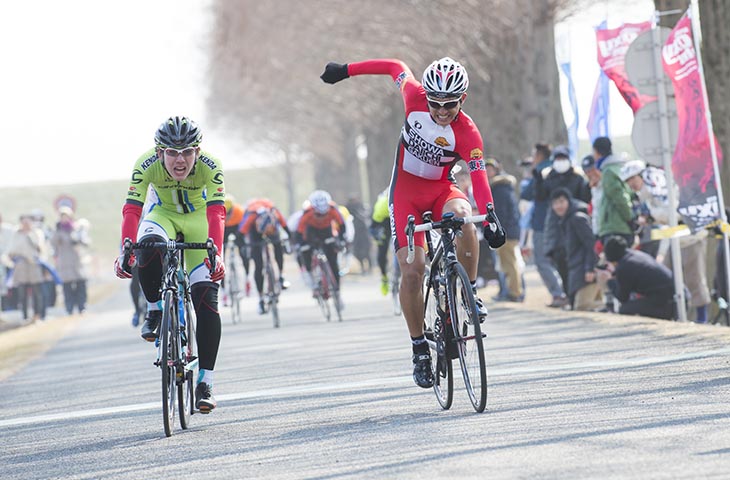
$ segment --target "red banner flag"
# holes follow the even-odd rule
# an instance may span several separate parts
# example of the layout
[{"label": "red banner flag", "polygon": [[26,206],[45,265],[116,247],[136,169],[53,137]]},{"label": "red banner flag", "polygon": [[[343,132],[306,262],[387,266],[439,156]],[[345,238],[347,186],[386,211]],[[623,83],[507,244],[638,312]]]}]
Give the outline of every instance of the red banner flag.
[{"label": "red banner flag", "polygon": [[[672,159],[672,170],[680,192],[679,212],[693,231],[697,231],[720,216],[714,172],[702,91],[704,87],[700,74],[693,38],[691,20],[686,13],[671,32],[662,50],[663,68],[673,83],[679,127],[677,144]],[[713,133],[719,164],[722,158],[721,150]]]},{"label": "red banner flag", "polygon": [[629,82],[625,67],[625,56],[630,45],[637,36],[651,28],[652,23],[648,21],[640,23],[627,23],[617,28],[596,31],[597,43],[597,56],[599,65],[603,71],[615,84],[623,97],[634,113],[646,104],[657,99],[652,96],[642,94]]}]

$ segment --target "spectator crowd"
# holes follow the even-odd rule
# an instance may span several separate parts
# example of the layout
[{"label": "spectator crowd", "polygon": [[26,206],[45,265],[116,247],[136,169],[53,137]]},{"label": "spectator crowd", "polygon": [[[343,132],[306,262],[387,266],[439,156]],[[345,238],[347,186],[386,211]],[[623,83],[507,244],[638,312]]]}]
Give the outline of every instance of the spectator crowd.
[{"label": "spectator crowd", "polygon": [[[663,170],[629,158],[626,154],[614,155],[609,137],[599,137],[592,143],[592,154],[584,157],[577,166],[571,162],[571,152],[564,146],[551,147],[548,143],[536,143],[530,155],[519,164],[523,174],[519,180],[505,172],[502,164],[497,158],[488,158],[485,163],[497,214],[506,231],[507,243],[495,252],[482,242],[481,255],[493,263],[500,289],[494,301],[521,302],[530,293],[525,291],[524,273],[526,261],[533,263],[550,297],[549,307],[578,310],[612,312],[641,315],[664,319],[677,319],[679,313],[673,273],[669,229],[669,212],[677,207],[670,205],[666,178]],[[684,290],[688,318],[698,323],[711,322],[709,309],[713,297],[723,309],[724,277],[720,262],[713,282],[707,279],[708,229],[680,237]],[[468,175],[457,173],[456,180],[462,189],[469,191]]]},{"label": "spectator crowd", "polygon": [[77,219],[72,208],[66,205],[62,205],[57,208],[58,217],[53,227],[47,226],[43,212],[36,210],[19,216],[17,225],[0,221],[0,298],[2,302],[2,311],[19,310],[23,320],[31,322],[45,320],[48,309],[58,304],[57,291],[63,292],[63,309],[70,315],[75,312],[83,314],[87,306],[87,272],[88,248],[90,244],[89,223],[86,219]]}]

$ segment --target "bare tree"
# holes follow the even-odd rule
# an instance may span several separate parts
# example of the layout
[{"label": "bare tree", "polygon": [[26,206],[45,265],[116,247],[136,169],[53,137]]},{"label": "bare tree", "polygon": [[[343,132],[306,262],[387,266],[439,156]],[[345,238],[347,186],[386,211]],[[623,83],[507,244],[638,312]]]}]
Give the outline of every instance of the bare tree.
[{"label": "bare tree", "polygon": [[325,0],[260,2],[252,0],[233,2],[218,0],[212,6],[215,18],[212,58],[211,94],[208,103],[212,116],[229,125],[237,125],[249,143],[267,139],[283,145],[295,143],[312,153],[317,169],[317,183],[340,197],[358,190],[354,142],[357,135],[366,135],[369,154],[368,165],[371,197],[387,186],[403,117],[402,102],[390,79],[368,76],[330,86],[317,79],[328,61],[350,62],[371,58],[398,58],[406,62],[418,76],[432,60],[448,55],[461,61],[469,70],[471,86],[465,110],[475,119],[485,137],[486,153],[500,157],[509,168],[537,140],[564,141],[566,137],[560,104],[557,67],[555,62],[553,30],[556,13],[569,0],[548,0],[537,2],[526,0],[423,0],[348,2]]}]

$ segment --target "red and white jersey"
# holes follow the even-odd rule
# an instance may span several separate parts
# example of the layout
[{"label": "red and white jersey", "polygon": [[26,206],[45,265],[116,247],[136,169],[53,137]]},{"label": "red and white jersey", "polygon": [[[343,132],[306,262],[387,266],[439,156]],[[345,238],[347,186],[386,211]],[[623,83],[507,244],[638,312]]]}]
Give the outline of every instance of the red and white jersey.
[{"label": "red and white jersey", "polygon": [[395,181],[409,175],[432,181],[450,182],[450,171],[458,160],[462,159],[467,163],[471,176],[474,194],[480,213],[486,213],[486,204],[493,201],[486,174],[483,158],[483,142],[481,134],[472,119],[462,111],[448,126],[438,125],[430,116],[425,89],[414,77],[407,65],[396,59],[379,59],[348,64],[348,72],[350,76],[369,74],[389,74],[402,92],[406,117],[401,133],[400,143],[396,157],[394,176]]}]

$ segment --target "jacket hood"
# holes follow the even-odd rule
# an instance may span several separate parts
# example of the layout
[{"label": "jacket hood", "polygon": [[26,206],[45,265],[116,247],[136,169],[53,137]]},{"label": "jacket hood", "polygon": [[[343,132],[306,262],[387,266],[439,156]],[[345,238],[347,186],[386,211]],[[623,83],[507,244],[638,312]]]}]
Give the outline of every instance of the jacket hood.
[{"label": "jacket hood", "polygon": [[560,219],[560,223],[561,222],[570,217],[576,212],[582,212],[588,214],[588,204],[580,200],[571,197],[570,203],[565,215]]},{"label": "jacket hood", "polygon": [[573,198],[570,202],[570,205],[568,209],[568,213],[569,215],[575,212],[579,211],[587,214],[589,207],[587,203],[581,200]]},{"label": "jacket hood", "polygon": [[605,157],[601,163],[601,170],[603,170],[606,166],[611,165],[624,164],[625,162],[626,161],[619,157],[612,154],[606,157]]}]

